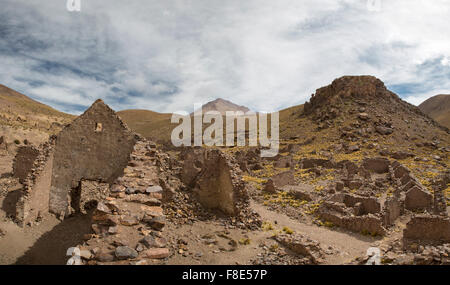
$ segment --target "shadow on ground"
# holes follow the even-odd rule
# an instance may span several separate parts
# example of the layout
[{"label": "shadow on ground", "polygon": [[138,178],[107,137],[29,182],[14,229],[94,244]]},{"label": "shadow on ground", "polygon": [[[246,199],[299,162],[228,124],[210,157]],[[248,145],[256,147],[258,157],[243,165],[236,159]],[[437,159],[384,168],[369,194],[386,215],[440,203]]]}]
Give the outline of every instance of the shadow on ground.
[{"label": "shadow on ground", "polygon": [[64,265],[67,261],[66,252],[68,248],[82,243],[84,235],[92,232],[91,227],[92,222],[91,215],[78,215],[66,219],[52,229],[41,236],[36,242],[24,255],[17,259],[16,264],[21,265]]},{"label": "shadow on ground", "polygon": [[2,209],[8,217],[15,217],[16,213],[16,205],[20,198],[22,194],[22,190],[20,188],[19,190],[15,190],[7,193],[7,194],[3,201],[2,205]]},{"label": "shadow on ground", "polygon": [[0,179],[7,178],[13,177],[12,176],[12,174],[10,173],[4,173],[0,174]]}]

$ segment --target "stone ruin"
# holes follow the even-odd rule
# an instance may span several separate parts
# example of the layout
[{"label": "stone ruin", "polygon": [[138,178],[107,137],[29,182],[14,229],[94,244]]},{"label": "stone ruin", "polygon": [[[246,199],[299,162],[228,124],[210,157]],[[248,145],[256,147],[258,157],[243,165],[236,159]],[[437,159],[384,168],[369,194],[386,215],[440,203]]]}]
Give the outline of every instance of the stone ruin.
[{"label": "stone ruin", "polygon": [[4,136],[0,136],[0,151],[6,151],[8,150],[8,146],[6,142],[6,138],[5,140]]},{"label": "stone ruin", "polygon": [[127,166],[130,154],[138,138],[106,104],[98,99],[87,111],[68,125],[59,133],[55,143],[54,158],[54,163],[57,167],[53,167],[49,206],[51,212],[56,214],[67,215],[71,213],[70,200],[70,195],[72,191],[80,186],[80,181],[85,180],[96,181],[104,183],[111,183],[123,173],[123,169]]},{"label": "stone ruin", "polygon": [[435,245],[439,244],[450,243],[450,219],[446,207],[444,192],[450,182],[450,171],[441,175],[433,184],[434,196],[432,207],[429,197],[422,200],[428,202],[423,204],[429,209],[432,208],[432,213],[424,214],[414,215],[407,224],[403,234],[403,245],[405,249],[409,249],[410,246],[416,244]]},{"label": "stone ruin", "polygon": [[233,156],[229,155],[218,149],[188,148],[181,155],[184,159],[183,167],[180,174],[181,180],[192,192],[198,202],[205,208],[211,210],[215,210],[227,216],[237,218],[243,223],[252,222],[261,223],[259,216],[249,209],[249,197],[247,192],[246,185],[242,178],[242,172],[240,167]]},{"label": "stone ruin", "polygon": [[[93,212],[92,223],[93,234],[87,235],[85,242],[76,246],[81,254],[81,263],[93,265],[133,264],[137,265],[152,264],[158,264],[169,256],[170,252],[167,246],[167,242],[162,233],[166,220],[162,207],[163,196],[167,193],[169,183],[165,174],[169,170],[166,156],[156,150],[156,145],[143,139],[138,141],[134,147],[128,163],[121,176],[114,180],[111,186],[107,187],[109,191],[106,198],[99,202]],[[85,186],[82,182],[82,188],[102,188],[101,184],[93,184],[89,182]],[[79,198],[83,201],[83,194]],[[86,193],[93,193],[91,190]],[[164,185],[164,189],[160,184]],[[136,234],[128,234],[132,232]]]},{"label": "stone ruin", "polygon": [[[270,193],[281,191],[287,192],[297,200],[314,201],[325,198],[320,204],[317,213],[321,220],[351,231],[376,235],[385,235],[388,228],[395,224],[396,220],[408,211],[415,213],[420,212],[447,215],[445,196],[443,192],[449,183],[447,175],[437,183],[433,194],[416,179],[409,169],[398,162],[381,157],[365,158],[359,165],[350,161],[336,162],[330,159],[305,158],[298,160],[296,166],[300,169],[304,169],[320,175],[321,169],[337,169],[341,174],[341,178],[325,190],[327,194],[315,192],[312,186],[296,182],[292,170],[288,170],[272,176],[266,183],[263,191]],[[279,156],[273,163],[275,168],[281,168],[292,167],[293,162],[288,158]],[[395,191],[385,197],[375,197],[377,193],[382,193],[390,185]],[[347,187],[350,191],[346,191],[343,187]]]},{"label": "stone ruin", "polygon": [[[394,224],[397,219],[404,214],[406,210],[414,212],[426,212],[431,213],[438,205],[433,201],[433,196],[414,176],[408,169],[397,161],[390,162],[387,158],[367,158],[362,163],[361,168],[355,165],[350,167],[347,164],[347,174],[351,176],[357,173],[368,178],[372,176],[366,172],[376,175],[387,174],[387,180],[391,182],[395,189],[392,196],[389,196],[383,201],[377,198],[369,197],[363,197],[356,195],[338,193],[322,204],[319,212],[322,218],[350,230],[359,232],[362,231],[374,234],[384,235],[386,228]],[[351,178],[343,180],[345,185],[352,189],[351,183],[356,181]],[[363,186],[363,181],[355,187],[359,188]]]},{"label": "stone ruin", "polygon": [[434,245],[439,244],[450,243],[450,218],[434,215],[422,215],[413,216],[406,226],[403,232],[403,245],[406,250],[409,246],[413,244],[421,244]]},{"label": "stone ruin", "polygon": [[51,137],[49,141],[43,144],[38,149],[31,146],[20,147],[14,162],[14,175],[19,178],[23,185],[23,193],[16,205],[16,220],[22,225],[32,224],[35,221],[40,219],[44,213],[49,212],[49,195],[51,184],[51,179],[53,167],[53,159],[54,137]]},{"label": "stone ruin", "polygon": [[85,206],[92,207],[95,202],[107,197],[110,184],[118,177],[123,174],[123,170],[127,165],[134,146],[140,137],[131,131],[114,112],[101,100],[97,100],[89,109],[62,130],[58,135],[39,147],[29,146],[20,147],[14,161],[13,173],[24,185],[24,192],[17,206],[17,216],[18,222],[24,225],[37,219],[45,212],[51,212],[63,218],[75,212],[85,212]]},{"label": "stone ruin", "polygon": [[33,146],[22,146],[18,148],[17,153],[14,159],[13,164],[13,177],[18,178],[20,183],[22,183],[26,180],[29,173],[31,172],[37,158],[40,154],[40,150]]}]

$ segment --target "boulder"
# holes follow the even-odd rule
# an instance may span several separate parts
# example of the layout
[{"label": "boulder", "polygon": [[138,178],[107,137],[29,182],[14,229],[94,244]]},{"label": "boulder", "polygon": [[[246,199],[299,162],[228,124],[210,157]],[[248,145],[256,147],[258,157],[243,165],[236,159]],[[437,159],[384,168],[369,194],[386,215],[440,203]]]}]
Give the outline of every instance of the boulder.
[{"label": "boulder", "polygon": [[281,156],[279,159],[274,162],[274,167],[277,168],[289,168],[293,167],[293,160],[291,156]]},{"label": "boulder", "polygon": [[139,257],[137,251],[127,246],[118,246],[115,251],[115,255],[119,260],[132,259]]},{"label": "boulder", "polygon": [[169,256],[169,250],[166,248],[153,248],[146,250],[143,255],[148,258],[153,259],[161,259],[165,258]]},{"label": "boulder", "polygon": [[299,184],[297,185],[287,185],[281,188],[282,190],[287,192],[295,198],[295,199],[303,201],[313,201],[312,194],[314,190],[313,186],[306,184]]},{"label": "boulder", "polygon": [[393,133],[394,131],[393,129],[388,127],[382,126],[376,126],[375,129],[379,134],[384,135],[389,135]]},{"label": "boulder", "polygon": [[334,165],[330,160],[326,159],[305,158],[304,158],[300,161],[300,168],[302,169],[306,169],[313,168],[319,166],[326,168],[333,168],[334,166]]},{"label": "boulder", "polygon": [[311,258],[312,263],[316,264],[320,263],[323,256],[323,251],[320,245],[320,243],[305,236],[300,234],[295,233],[293,234],[284,234],[278,235],[274,237],[275,240],[295,253],[304,256]]},{"label": "boulder", "polygon": [[272,180],[274,186],[279,188],[284,186],[287,185],[291,185],[295,184],[295,179],[293,171],[284,171],[286,172],[282,172],[271,177],[270,180]]}]

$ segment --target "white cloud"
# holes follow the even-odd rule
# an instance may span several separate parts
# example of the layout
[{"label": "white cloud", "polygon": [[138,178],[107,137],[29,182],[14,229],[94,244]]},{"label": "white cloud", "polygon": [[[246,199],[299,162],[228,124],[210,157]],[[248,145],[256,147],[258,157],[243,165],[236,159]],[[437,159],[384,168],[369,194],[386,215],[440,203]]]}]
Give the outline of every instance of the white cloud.
[{"label": "white cloud", "polygon": [[[448,31],[448,18],[450,14],[450,2],[443,0],[428,1],[414,0],[381,1],[380,9],[369,9],[365,0],[302,0],[196,1],[192,0],[144,1],[120,1],[82,0],[82,13],[69,13],[59,0],[33,2],[22,0],[5,0],[0,13],[0,60],[7,68],[0,69],[0,82],[65,111],[80,112],[80,105],[85,106],[100,96],[115,109],[146,108],[162,112],[170,112],[183,109],[190,111],[193,103],[222,97],[255,110],[277,109],[303,103],[317,88],[329,84],[334,78],[346,75],[371,74],[380,78],[389,86],[395,86],[408,102],[417,103],[438,93],[450,93],[449,75],[450,35]],[[41,81],[39,86],[27,85],[28,81]]]}]

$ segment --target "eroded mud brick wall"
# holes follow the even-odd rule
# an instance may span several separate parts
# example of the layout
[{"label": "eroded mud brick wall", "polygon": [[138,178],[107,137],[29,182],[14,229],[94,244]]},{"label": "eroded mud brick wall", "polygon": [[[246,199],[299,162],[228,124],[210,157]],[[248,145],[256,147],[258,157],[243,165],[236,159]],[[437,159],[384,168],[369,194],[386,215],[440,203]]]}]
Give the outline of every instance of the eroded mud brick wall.
[{"label": "eroded mud brick wall", "polygon": [[81,180],[88,180],[111,183],[122,174],[124,169],[128,163],[129,157],[138,138],[122,121],[116,114],[116,113],[100,100],[97,100],[85,113],[76,119],[62,130],[56,141],[53,164],[52,183],[50,194],[50,211],[56,214],[69,214],[69,199],[71,190],[77,187]]},{"label": "eroded mud brick wall", "polygon": [[49,210],[49,196],[53,166],[54,136],[49,141],[40,146],[39,154],[34,163],[32,170],[23,183],[25,188],[23,195],[18,202],[16,206],[16,219],[21,226],[30,225]]},{"label": "eroded mud brick wall", "polygon": [[39,149],[33,146],[23,146],[19,147],[13,163],[13,176],[20,179],[19,180],[22,184],[26,180],[27,176],[31,173],[35,161],[39,154]]}]

